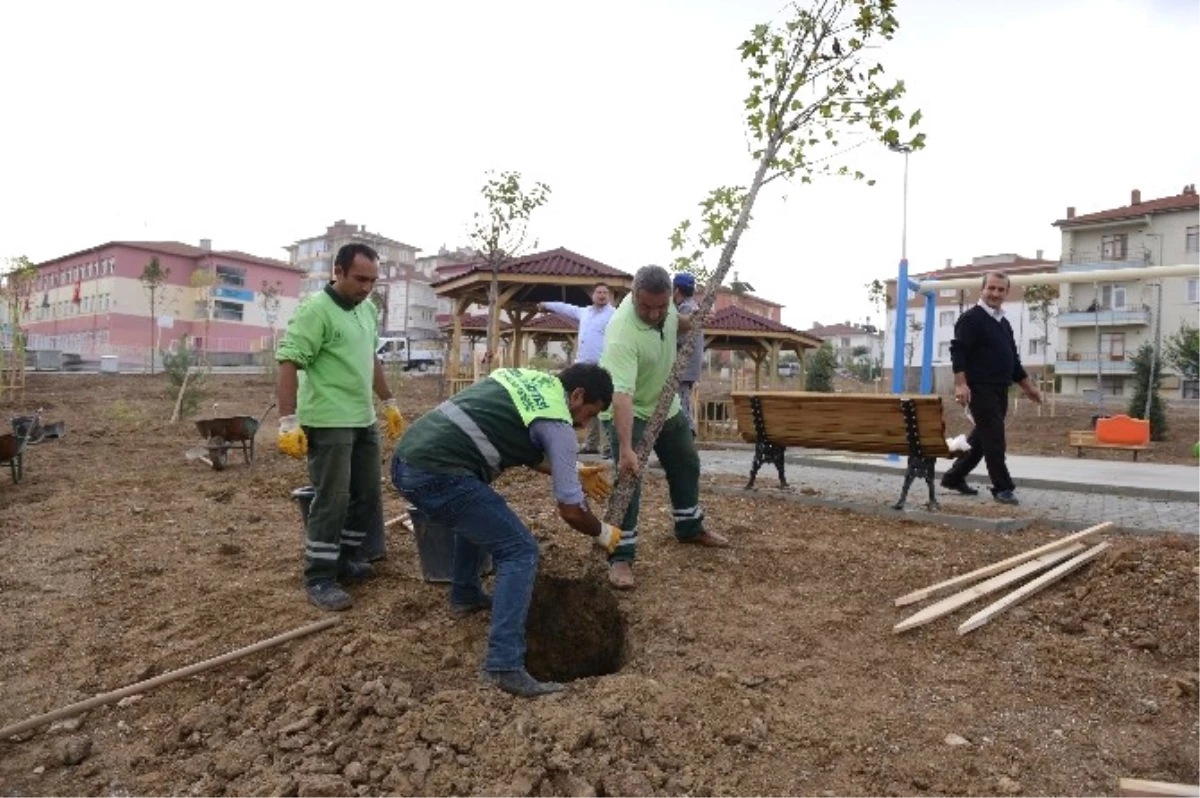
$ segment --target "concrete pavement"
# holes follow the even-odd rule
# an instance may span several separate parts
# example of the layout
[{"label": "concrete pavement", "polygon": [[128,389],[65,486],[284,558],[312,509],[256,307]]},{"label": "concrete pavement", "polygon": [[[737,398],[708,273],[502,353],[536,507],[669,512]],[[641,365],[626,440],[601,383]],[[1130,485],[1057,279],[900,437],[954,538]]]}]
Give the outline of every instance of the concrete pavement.
[{"label": "concrete pavement", "polygon": [[[1036,520],[1067,529],[1076,529],[1109,520],[1125,531],[1145,533],[1178,533],[1196,535],[1200,524],[1200,474],[1197,467],[1070,458],[1053,458],[1015,455],[1008,458],[1021,505],[996,520],[992,527],[1002,532]],[[906,462],[879,456],[796,449],[786,454],[786,474],[792,489],[791,500],[895,515],[890,506],[899,496]],[[978,497],[966,497],[937,488],[941,511],[926,515],[924,509],[926,490],[923,481],[913,485],[905,515],[954,523],[956,508],[966,509],[970,504],[994,504],[987,488],[989,481],[982,463],[969,481],[981,490]],[[753,446],[734,444],[700,451],[703,473],[748,477],[753,455]],[[760,470],[756,486],[765,490],[778,486],[776,469],[769,465]],[[958,515],[956,519],[968,524],[979,522],[976,517]],[[938,462],[938,480],[949,463],[943,460]]]}]

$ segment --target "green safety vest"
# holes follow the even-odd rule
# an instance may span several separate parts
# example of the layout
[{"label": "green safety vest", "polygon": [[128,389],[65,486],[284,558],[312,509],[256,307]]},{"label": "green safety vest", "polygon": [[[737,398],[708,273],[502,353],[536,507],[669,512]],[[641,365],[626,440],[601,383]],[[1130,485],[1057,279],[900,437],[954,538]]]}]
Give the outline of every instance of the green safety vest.
[{"label": "green safety vest", "polygon": [[413,423],[396,447],[396,456],[417,468],[434,473],[472,474],[489,483],[503,470],[516,466],[537,466],[544,457],[544,452],[530,441],[529,427],[535,420],[544,419],[572,424],[566,393],[556,375],[529,369],[509,368],[495,371],[487,378],[465,389]]}]

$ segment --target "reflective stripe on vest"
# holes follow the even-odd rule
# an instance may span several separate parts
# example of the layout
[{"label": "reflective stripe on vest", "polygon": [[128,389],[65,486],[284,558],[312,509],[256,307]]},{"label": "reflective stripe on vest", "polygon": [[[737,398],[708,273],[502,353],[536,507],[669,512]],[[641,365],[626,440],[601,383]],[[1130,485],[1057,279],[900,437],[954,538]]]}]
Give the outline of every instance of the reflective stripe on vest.
[{"label": "reflective stripe on vest", "polygon": [[501,455],[492,442],[473,419],[457,405],[450,400],[446,400],[437,406],[436,410],[446,417],[472,440],[484,458],[493,478],[500,473]]}]

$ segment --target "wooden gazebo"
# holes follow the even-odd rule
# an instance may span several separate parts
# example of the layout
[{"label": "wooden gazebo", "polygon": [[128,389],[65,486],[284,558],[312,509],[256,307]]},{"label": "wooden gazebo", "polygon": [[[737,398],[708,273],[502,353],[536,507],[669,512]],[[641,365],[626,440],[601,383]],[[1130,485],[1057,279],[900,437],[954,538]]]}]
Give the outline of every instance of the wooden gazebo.
[{"label": "wooden gazebo", "polygon": [[[557,301],[583,306],[591,304],[591,291],[596,282],[604,282],[611,287],[614,304],[632,289],[633,276],[627,273],[563,248],[559,248],[514,259],[501,267],[497,273],[499,310],[506,314],[511,328],[512,365],[520,365],[523,336],[529,323],[537,313],[537,303]],[[436,295],[453,298],[450,352],[458,352],[464,331],[462,325],[463,312],[472,304],[487,306],[492,273],[485,262],[473,264],[465,271],[433,285]],[[457,378],[459,365],[455,357],[448,364],[450,379]],[[500,314],[496,314],[493,340],[500,340]]]},{"label": "wooden gazebo", "polygon": [[761,389],[761,367],[768,359],[771,365],[768,380],[773,382],[781,352],[794,350],[803,362],[805,350],[818,348],[823,343],[822,339],[804,333],[767,318],[755,315],[735,306],[729,306],[715,313],[704,325],[705,350],[741,351],[755,362],[755,389]]}]

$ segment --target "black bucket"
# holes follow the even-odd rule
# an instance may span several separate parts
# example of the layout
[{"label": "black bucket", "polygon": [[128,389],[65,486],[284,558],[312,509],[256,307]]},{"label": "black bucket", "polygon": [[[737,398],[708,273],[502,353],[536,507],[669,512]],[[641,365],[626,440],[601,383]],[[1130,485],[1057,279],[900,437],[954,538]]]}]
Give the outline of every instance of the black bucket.
[{"label": "black bucket", "polygon": [[[442,522],[429,520],[419,509],[409,506],[408,512],[412,525],[422,573],[425,580],[431,582],[447,583],[451,581],[454,552],[454,535]],[[492,571],[491,555],[484,553],[480,565],[480,576],[486,575]]]},{"label": "black bucket", "polygon": [[[386,558],[386,541],[384,525],[384,510],[381,496],[378,509],[373,516],[360,552],[362,558],[368,562],[375,562]],[[292,491],[291,497],[298,503],[302,518],[302,529],[306,529],[312,502],[315,496],[315,489],[311,486],[305,486]]]}]

